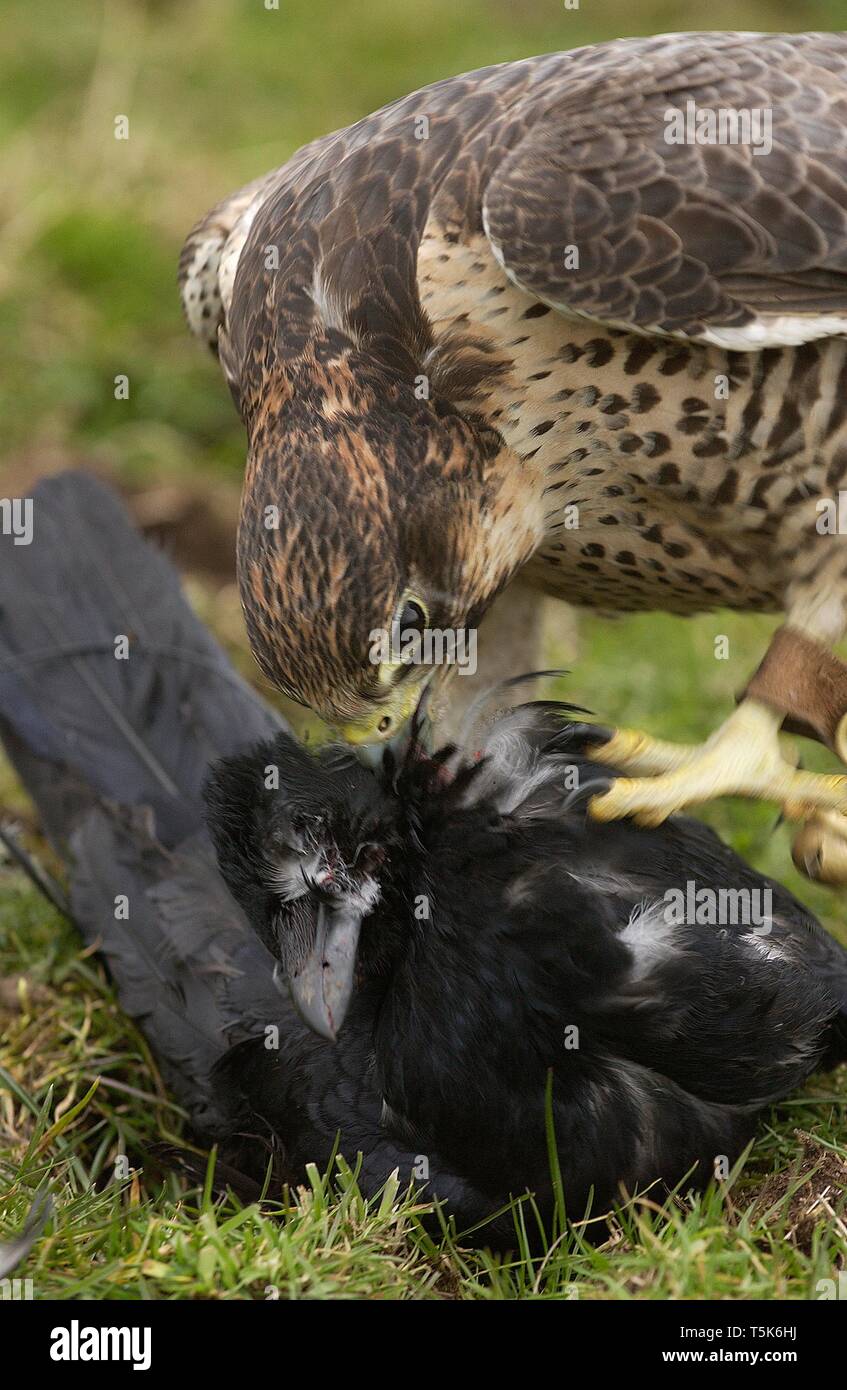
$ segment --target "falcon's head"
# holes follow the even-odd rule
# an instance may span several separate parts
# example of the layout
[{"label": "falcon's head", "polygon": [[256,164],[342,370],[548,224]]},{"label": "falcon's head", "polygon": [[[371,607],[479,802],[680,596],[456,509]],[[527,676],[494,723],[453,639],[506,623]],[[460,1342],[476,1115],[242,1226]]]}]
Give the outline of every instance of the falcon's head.
[{"label": "falcon's head", "polygon": [[238,540],[239,584],[251,647],[265,676],[288,695],[315,710],[349,744],[381,744],[394,738],[405,726],[435,668],[399,658],[396,640],[413,632],[475,630],[491,601],[538,546],[543,519],[528,511],[497,433],[441,400],[416,401],[411,390],[348,359],[333,362],[330,373],[316,356],[310,368],[278,394],[265,390],[260,415],[253,426]]}]

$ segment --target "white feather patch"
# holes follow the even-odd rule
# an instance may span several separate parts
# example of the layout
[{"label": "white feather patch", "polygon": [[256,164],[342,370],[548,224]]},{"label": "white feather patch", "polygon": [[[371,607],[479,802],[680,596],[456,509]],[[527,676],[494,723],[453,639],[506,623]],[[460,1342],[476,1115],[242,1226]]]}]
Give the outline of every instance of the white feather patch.
[{"label": "white feather patch", "polygon": [[670,955],[673,948],[673,925],[668,919],[668,905],[663,899],[651,904],[644,902],[634,909],[625,928],[619,935],[619,939],[626,944],[634,954],[634,978],[641,978]]},{"label": "white feather patch", "polygon": [[256,215],[266,196],[266,191],[262,190],[252,201],[238,219],[225,243],[221,257],[218,278],[219,290],[224,313],[228,314],[232,299],[233,287],[239,260]]},{"label": "white feather patch", "polygon": [[709,328],[695,339],[726,350],[739,351],[752,351],[770,347],[797,346],[819,339],[847,334],[847,315],[773,315],[759,318],[740,328]]}]

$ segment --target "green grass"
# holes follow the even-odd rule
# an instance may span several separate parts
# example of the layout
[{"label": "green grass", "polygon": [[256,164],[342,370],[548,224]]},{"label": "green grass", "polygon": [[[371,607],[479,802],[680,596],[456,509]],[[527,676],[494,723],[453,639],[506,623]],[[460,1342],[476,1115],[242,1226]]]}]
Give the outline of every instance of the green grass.
[{"label": "green grass", "polygon": [[[14,350],[0,377],[0,495],[42,471],[82,460],[135,488],[161,482],[234,496],[243,461],[243,436],[215,364],[186,336],[175,292],[175,266],[183,233],[219,196],[285,158],[299,144],[423,83],[474,66],[614,36],[691,26],[689,0],[603,0],[567,12],[557,0],[422,0],[410,6],[391,0],[281,0],[279,12],[266,12],[260,0],[133,0],[30,5],[23,0],[4,7],[0,99],[5,185],[0,233],[0,335]],[[215,1298],[814,1298],[818,1281],[844,1265],[847,1073],[819,1077],[762,1125],[752,1152],[729,1183],[656,1209],[648,1194],[616,1215],[610,1238],[597,1248],[578,1230],[537,1263],[520,1253],[507,1262],[467,1250],[450,1234],[435,1244],[420,1227],[421,1206],[391,1188],[368,1207],[348,1172],[313,1176],[304,1193],[273,1193],[263,1209],[217,1198],[158,1166],[154,1146],[182,1134],[182,1117],[166,1094],[142,1038],[120,1013],[100,964],[11,868],[0,871],[0,1240],[20,1228],[36,1192],[46,1183],[54,1199],[53,1217],[19,1274],[33,1279],[36,1297]],[[719,614],[688,623],[668,618],[582,619],[578,659],[557,649],[551,655],[574,669],[559,691],[604,717],[686,739],[712,730],[764,651],[769,621]],[[808,886],[790,867],[788,828],[775,829],[774,808],[724,802],[708,810],[708,819],[760,868],[782,879],[847,940],[847,904],[835,894]],[[707,21],[714,28],[836,28],[844,18],[839,0],[714,0]],[[191,589],[229,643],[240,643],[231,592],[205,593],[199,580]],[[3,802],[30,824],[26,801],[5,775]],[[113,139],[115,115],[130,116],[130,141]],[[113,399],[117,373],[130,375],[129,401]],[[714,660],[714,637],[730,637],[730,660]],[[129,1162],[130,1176],[115,1177],[119,1157]]]},{"label": "green grass", "polygon": [[[662,1210],[646,1197],[620,1210],[610,1239],[597,1248],[579,1231],[538,1262],[521,1253],[507,1260],[462,1249],[449,1235],[435,1244],[420,1228],[421,1207],[388,1184],[381,1198],[367,1205],[343,1164],[335,1185],[313,1172],[307,1189],[292,1196],[276,1193],[266,1208],[211,1197],[212,1183],[191,1190],[144,1157],[151,1140],[172,1138],[180,1118],[158,1082],[143,1041],[117,1010],[100,968],[81,957],[76,939],[19,881],[6,885],[0,942],[3,978],[24,971],[18,1008],[5,995],[4,1044],[0,1059],[0,1117],[7,1147],[0,1160],[3,1230],[21,1225],[36,1191],[47,1182],[55,1198],[55,1215],[22,1271],[41,1298],[554,1298],[809,1298],[843,1261],[847,1244],[837,1187],[846,1154],[837,1137],[847,1103],[845,1079],[820,1078],[763,1127],[752,1157],[726,1182],[699,1196],[682,1192]],[[63,1132],[62,1120],[87,1095],[97,1074],[105,1079]],[[128,1154],[133,1172],[123,1182],[113,1176],[115,1156]]]}]

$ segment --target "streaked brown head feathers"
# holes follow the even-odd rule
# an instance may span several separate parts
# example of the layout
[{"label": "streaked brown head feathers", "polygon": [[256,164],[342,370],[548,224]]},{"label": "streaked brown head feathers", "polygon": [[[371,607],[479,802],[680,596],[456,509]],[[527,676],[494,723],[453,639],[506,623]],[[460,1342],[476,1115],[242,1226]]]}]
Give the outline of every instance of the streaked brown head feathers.
[{"label": "streaked brown head feathers", "polygon": [[[333,722],[358,720],[388,697],[378,684],[378,669],[369,659],[373,631],[389,628],[403,594],[411,590],[422,596],[433,628],[473,626],[514,569],[512,540],[504,553],[487,553],[477,545],[484,516],[494,504],[499,440],[496,432],[477,427],[444,398],[416,400],[413,383],[350,348],[334,354],[325,339],[303,358],[283,390],[268,390],[252,425],[238,546],[239,581],[251,645],[267,679]],[[469,386],[483,374],[473,357],[463,366],[455,344],[449,370]]]}]

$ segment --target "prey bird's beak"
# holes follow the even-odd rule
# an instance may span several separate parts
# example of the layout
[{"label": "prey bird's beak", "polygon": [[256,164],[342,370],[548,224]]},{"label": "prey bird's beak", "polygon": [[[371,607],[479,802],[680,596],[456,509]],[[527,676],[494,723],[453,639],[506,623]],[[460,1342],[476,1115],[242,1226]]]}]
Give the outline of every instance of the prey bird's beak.
[{"label": "prey bird's beak", "polygon": [[290,976],[289,986],[292,999],[303,1021],[317,1034],[330,1041],[335,1041],[346,1014],[353,990],[358,942],[364,913],[360,910],[345,903],[334,905],[321,904],[318,910],[317,929],[313,947],[299,969]]}]

